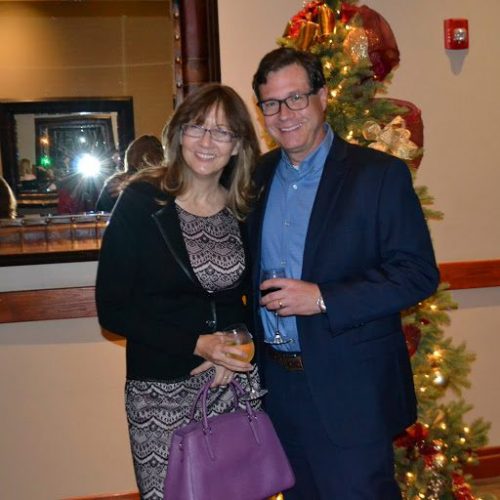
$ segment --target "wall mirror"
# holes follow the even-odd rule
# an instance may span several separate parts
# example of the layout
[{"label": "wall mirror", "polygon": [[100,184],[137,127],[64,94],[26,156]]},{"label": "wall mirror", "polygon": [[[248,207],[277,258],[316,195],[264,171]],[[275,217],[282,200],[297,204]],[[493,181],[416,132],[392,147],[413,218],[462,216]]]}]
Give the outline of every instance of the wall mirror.
[{"label": "wall mirror", "polygon": [[131,97],[111,98],[74,98],[25,102],[0,103],[0,128],[2,132],[0,145],[2,154],[3,175],[12,188],[17,198],[17,212],[19,216],[34,214],[47,215],[77,214],[94,210],[96,200],[105,178],[121,168],[121,160],[126,147],[134,137],[133,102]]},{"label": "wall mirror", "polygon": [[[217,0],[125,0],[80,2],[76,1],[0,2],[0,67],[4,68],[0,82],[0,171],[18,198],[19,217],[4,230],[0,226],[0,265],[11,265],[96,259],[104,218],[93,217],[91,233],[79,227],[88,223],[88,213],[107,175],[113,173],[130,141],[142,134],[159,135],[174,107],[190,89],[204,82],[220,80]],[[60,203],[66,180],[79,187],[78,203]],[[83,181],[82,169],[96,169],[96,161],[101,169],[101,175]],[[73,240],[65,245],[59,244],[69,237]]]}]

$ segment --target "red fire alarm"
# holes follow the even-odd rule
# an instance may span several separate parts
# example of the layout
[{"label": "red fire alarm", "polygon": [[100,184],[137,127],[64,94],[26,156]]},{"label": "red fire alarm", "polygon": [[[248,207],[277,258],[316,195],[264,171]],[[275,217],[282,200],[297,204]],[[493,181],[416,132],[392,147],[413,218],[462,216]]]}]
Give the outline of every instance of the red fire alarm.
[{"label": "red fire alarm", "polygon": [[445,48],[449,50],[463,50],[469,48],[469,38],[468,19],[446,19],[444,22],[444,36]]}]

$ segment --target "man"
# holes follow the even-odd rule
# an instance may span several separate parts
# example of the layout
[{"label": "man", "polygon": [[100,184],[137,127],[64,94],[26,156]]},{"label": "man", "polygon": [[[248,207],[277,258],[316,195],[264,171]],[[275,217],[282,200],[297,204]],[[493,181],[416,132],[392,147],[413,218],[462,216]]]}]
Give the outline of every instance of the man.
[{"label": "man", "polygon": [[[439,278],[428,229],[406,165],[398,159],[371,149],[348,144],[335,134],[325,122],[327,91],[320,61],[315,55],[282,47],[269,53],[262,60],[252,82],[269,133],[281,147],[265,155],[256,171],[256,183],[261,193],[255,210],[249,219],[256,290],[279,289],[260,297],[256,334],[267,343],[260,357],[264,383],[269,391],[266,404],[295,472],[297,485],[286,493],[286,500],[391,500],[402,498],[394,476],[392,438],[416,420],[416,402],[409,359],[401,326],[400,311],[417,303],[435,291]],[[263,269],[285,267],[286,277],[260,281]],[[275,313],[278,317],[278,327],[284,343],[276,343]]]}]

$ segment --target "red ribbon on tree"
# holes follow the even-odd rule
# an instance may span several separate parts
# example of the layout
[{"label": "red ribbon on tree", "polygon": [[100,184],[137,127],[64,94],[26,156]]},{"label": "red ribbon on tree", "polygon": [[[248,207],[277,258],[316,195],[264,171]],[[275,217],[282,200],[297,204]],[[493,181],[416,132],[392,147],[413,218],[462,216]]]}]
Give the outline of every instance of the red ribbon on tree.
[{"label": "red ribbon on tree", "polygon": [[382,81],[392,70],[400,62],[399,51],[393,32],[385,18],[372,9],[366,6],[357,7],[352,5],[343,3],[340,10],[340,19],[344,24],[348,24],[355,15],[360,16],[362,23],[362,29],[364,30],[367,40],[367,48],[368,56],[370,60],[375,79]]},{"label": "red ribbon on tree", "polygon": [[393,68],[399,64],[399,52],[395,38],[391,28],[387,21],[380,14],[366,6],[361,6],[358,11],[362,20],[362,24],[368,39],[368,52],[374,74],[374,78],[381,81],[390,73]]},{"label": "red ribbon on tree", "polygon": [[[360,16],[367,39],[369,56],[374,74],[374,78],[382,81],[399,62],[399,52],[394,35],[388,23],[380,14],[366,6],[358,7],[343,3],[340,10],[340,21],[347,24],[355,14]],[[320,41],[322,36],[327,36],[333,31],[335,20],[335,15],[326,2],[316,0],[306,3],[303,9],[293,16],[288,23],[283,36],[294,40],[299,50],[307,50],[313,42]]]}]

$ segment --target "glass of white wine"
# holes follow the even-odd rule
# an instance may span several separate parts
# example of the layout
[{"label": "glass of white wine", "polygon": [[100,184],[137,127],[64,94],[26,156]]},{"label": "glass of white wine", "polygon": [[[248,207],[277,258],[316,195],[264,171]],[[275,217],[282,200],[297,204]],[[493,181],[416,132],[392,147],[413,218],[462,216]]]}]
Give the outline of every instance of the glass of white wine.
[{"label": "glass of white wine", "polygon": [[[224,342],[228,345],[237,346],[242,352],[241,356],[230,354],[231,357],[245,362],[249,362],[253,359],[255,352],[255,346],[253,340],[253,338],[245,324],[234,324],[222,330],[222,335],[225,337]],[[248,394],[240,397],[241,401],[249,401],[261,398],[269,391],[261,388],[255,388],[252,383],[249,372],[244,373],[247,379],[249,388],[250,389]]]}]

